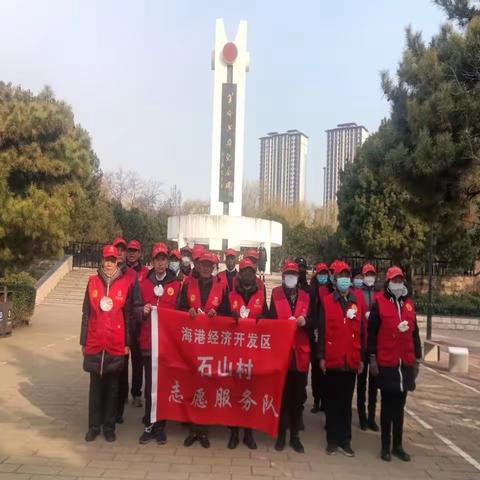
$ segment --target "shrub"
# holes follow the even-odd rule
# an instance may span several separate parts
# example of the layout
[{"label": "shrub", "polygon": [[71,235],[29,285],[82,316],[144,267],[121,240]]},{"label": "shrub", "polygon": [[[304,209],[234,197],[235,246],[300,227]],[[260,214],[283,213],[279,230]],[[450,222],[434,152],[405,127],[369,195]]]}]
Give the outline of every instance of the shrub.
[{"label": "shrub", "polygon": [[28,322],[34,311],[36,294],[35,279],[25,272],[6,274],[4,277],[0,278],[0,286],[6,286],[8,290],[13,292],[13,309],[14,321],[17,325],[22,322]]},{"label": "shrub", "polygon": [[[460,295],[434,295],[432,299],[432,313],[436,315],[469,316],[476,317],[480,317],[480,296],[472,294],[464,294]],[[416,311],[420,314],[426,314],[427,310],[428,297],[425,295],[418,295],[415,297]]]}]

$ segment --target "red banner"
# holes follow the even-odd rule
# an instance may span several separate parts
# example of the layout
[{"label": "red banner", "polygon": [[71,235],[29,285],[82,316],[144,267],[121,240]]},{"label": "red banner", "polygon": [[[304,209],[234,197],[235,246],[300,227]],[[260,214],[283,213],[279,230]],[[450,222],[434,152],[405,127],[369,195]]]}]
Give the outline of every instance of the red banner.
[{"label": "red banner", "polygon": [[151,422],[164,419],[203,425],[220,425],[245,427],[266,432],[273,437],[277,435],[279,416],[284,385],[290,359],[296,324],[290,320],[240,320],[238,326],[233,318],[217,316],[209,319],[206,315],[197,315],[194,320],[187,313],[159,308],[152,310],[152,399]]}]

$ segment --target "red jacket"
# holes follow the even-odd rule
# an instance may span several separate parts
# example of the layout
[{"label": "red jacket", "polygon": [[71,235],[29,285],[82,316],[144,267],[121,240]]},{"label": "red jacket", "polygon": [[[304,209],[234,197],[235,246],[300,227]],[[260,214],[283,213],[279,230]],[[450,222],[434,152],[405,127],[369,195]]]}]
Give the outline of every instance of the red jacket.
[{"label": "red jacket", "polygon": [[187,297],[188,307],[197,310],[200,308],[206,313],[213,308],[217,312],[222,302],[225,291],[221,282],[213,280],[212,285],[206,304],[202,307],[201,302],[201,297],[198,279],[191,276],[187,286]]},{"label": "red jacket", "polygon": [[350,303],[347,309],[352,309],[356,310],[356,316],[352,319],[348,318],[344,315],[341,303],[336,297],[334,292],[323,299],[324,318],[325,326],[325,360],[327,369],[342,369],[346,367],[351,370],[357,371],[360,365],[361,357],[361,326],[363,314],[361,305]]},{"label": "red jacket", "polygon": [[[377,337],[377,361],[379,366],[386,367],[396,367],[401,363],[407,366],[413,366],[416,361],[413,333],[415,329],[416,317],[415,308],[411,299],[407,299],[401,308],[401,315],[399,312],[395,303],[383,295],[378,295],[377,299],[380,321],[380,326]],[[405,332],[400,332],[398,328],[400,321],[408,321],[408,330]]]},{"label": "red jacket", "polygon": [[[282,286],[272,289],[272,300],[275,305],[275,309],[277,313],[277,318],[282,319],[287,319],[292,316],[297,317],[302,316],[306,319],[309,312],[310,302],[310,297],[306,292],[300,289],[298,291],[298,296],[295,308],[295,312],[292,312],[288,299],[286,297]],[[296,361],[297,370],[301,372],[308,372],[310,360],[310,344],[308,335],[305,329],[301,328],[297,328],[296,334],[293,347]]]},{"label": "red jacket", "polygon": [[366,349],[368,336],[368,320],[366,316],[367,311],[369,311],[367,303],[362,289],[352,287],[352,293],[357,298],[358,304],[361,309],[362,313],[362,319],[361,317],[362,325],[363,343],[362,347]]},{"label": "red jacket", "polygon": [[319,285],[317,290],[319,299],[321,300],[325,297],[331,293],[327,285]]},{"label": "red jacket", "polygon": [[[178,296],[181,290],[182,285],[180,281],[176,278],[163,285],[164,289],[164,293],[161,297],[157,297],[154,292],[155,285],[149,275],[140,282],[140,292],[143,301],[143,305],[148,304],[159,307],[171,309],[175,309]],[[142,351],[146,351],[151,350],[151,315],[149,314],[147,318],[142,321],[139,339],[140,347]]]},{"label": "red jacket", "polygon": [[248,318],[258,319],[262,317],[264,309],[265,301],[264,291],[259,289],[251,296],[248,302],[248,305],[246,305],[242,295],[235,290],[229,293],[229,300],[231,312],[234,316],[239,316],[242,306],[246,306],[249,310],[249,314]]},{"label": "red jacket", "polygon": [[95,355],[104,351],[110,355],[115,356],[125,356],[126,339],[124,309],[131,287],[130,279],[123,276],[114,281],[110,287],[108,296],[113,300],[113,308],[108,312],[102,311],[100,307],[100,302],[103,297],[107,295],[107,290],[102,279],[97,274],[89,278],[87,289],[90,307],[86,337],[85,346],[85,354],[90,355]]}]

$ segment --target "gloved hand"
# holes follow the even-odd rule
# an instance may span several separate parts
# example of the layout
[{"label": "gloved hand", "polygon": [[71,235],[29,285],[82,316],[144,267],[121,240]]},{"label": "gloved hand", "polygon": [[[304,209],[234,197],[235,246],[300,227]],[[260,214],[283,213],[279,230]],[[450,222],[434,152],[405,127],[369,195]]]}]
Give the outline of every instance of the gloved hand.
[{"label": "gloved hand", "polygon": [[355,318],[356,316],[356,310],[353,308],[351,308],[347,310],[346,314],[347,318],[351,319],[351,320]]},{"label": "gloved hand", "polygon": [[371,375],[375,377],[379,375],[379,369],[376,357],[374,356],[370,356],[369,363],[370,371]]},{"label": "gloved hand", "polygon": [[239,311],[240,317],[240,318],[244,319],[248,318],[250,311],[244,304]]},{"label": "gloved hand", "polygon": [[297,326],[302,327],[306,325],[306,320],[304,316],[300,316],[296,319],[297,325]]}]

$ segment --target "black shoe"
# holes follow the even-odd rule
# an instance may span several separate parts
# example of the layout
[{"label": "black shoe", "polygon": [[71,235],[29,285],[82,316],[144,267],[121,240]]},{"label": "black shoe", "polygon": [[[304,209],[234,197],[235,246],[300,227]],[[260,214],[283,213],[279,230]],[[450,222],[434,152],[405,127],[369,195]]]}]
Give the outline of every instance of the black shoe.
[{"label": "black shoe", "polygon": [[402,447],[399,447],[392,449],[392,455],[396,456],[396,457],[405,462],[410,462],[411,460],[411,458],[409,454],[404,451]]},{"label": "black shoe", "polygon": [[157,444],[162,445],[166,444],[167,442],[167,438],[166,433],[164,428],[159,428],[158,432],[156,434],[156,440]]},{"label": "black shoe", "polygon": [[368,428],[368,424],[366,419],[364,418],[360,418],[359,420],[360,428],[362,431],[366,431]]},{"label": "black shoe", "polygon": [[244,434],[243,443],[246,445],[248,449],[252,450],[256,450],[257,449],[257,445],[253,436],[253,434],[251,430],[246,430]]},{"label": "black shoe", "polygon": [[141,445],[147,444],[155,440],[156,438],[156,433],[154,427],[154,425],[151,425],[147,426],[139,439],[139,444],[143,444]]},{"label": "black shoe", "polygon": [[373,431],[376,432],[380,431],[379,430],[379,428],[374,418],[368,420],[368,428]]},{"label": "black shoe", "polygon": [[298,436],[294,436],[292,437],[291,438],[289,444],[295,452],[302,454],[305,452],[304,447],[301,442]]},{"label": "black shoe", "polygon": [[325,405],[326,404],[322,403],[320,405],[320,410],[321,412],[325,412]]},{"label": "black shoe", "polygon": [[353,450],[350,446],[351,445],[348,445],[344,446],[339,446],[338,449],[341,452],[346,456],[349,457],[353,457],[355,456],[355,452]]},{"label": "black shoe", "polygon": [[334,455],[338,452],[338,448],[336,445],[332,444],[328,444],[326,448],[326,451],[327,455]]},{"label": "black shoe", "polygon": [[105,440],[108,442],[114,442],[116,441],[116,437],[115,432],[111,430],[108,430],[103,432]]},{"label": "black shoe", "polygon": [[234,429],[236,430],[232,430],[230,436],[227,446],[228,449],[234,449],[238,446],[239,442],[239,434],[238,429]]},{"label": "black shoe", "polygon": [[118,424],[122,424],[124,423],[124,419],[122,415],[118,415],[116,418],[116,423]]},{"label": "black shoe", "polygon": [[187,447],[189,447],[193,445],[196,441],[198,438],[196,434],[190,434],[185,438],[184,442],[184,446]]},{"label": "black shoe", "polygon": [[276,451],[283,451],[285,447],[286,440],[286,436],[285,433],[281,433],[277,438],[274,447]]},{"label": "black shoe", "polygon": [[310,412],[314,414],[315,414],[321,411],[320,407],[318,406],[320,405],[314,404],[315,405],[311,408]]},{"label": "black shoe", "polygon": [[210,443],[207,435],[205,434],[203,434],[198,437],[200,445],[204,448],[208,449],[209,447],[210,449]]},{"label": "black shoe", "polygon": [[92,428],[90,429],[89,429],[85,436],[85,441],[87,442],[91,442],[95,440],[96,438],[100,433],[100,431],[96,429]]},{"label": "black shoe", "polygon": [[391,455],[390,451],[382,449],[381,454],[381,458],[383,461],[390,462],[391,460]]}]

